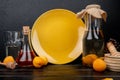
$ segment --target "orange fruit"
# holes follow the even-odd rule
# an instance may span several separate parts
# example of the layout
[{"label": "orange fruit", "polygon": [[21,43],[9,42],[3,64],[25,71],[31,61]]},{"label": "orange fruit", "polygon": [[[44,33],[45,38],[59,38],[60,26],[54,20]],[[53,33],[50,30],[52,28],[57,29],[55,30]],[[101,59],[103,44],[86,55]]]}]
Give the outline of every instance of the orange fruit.
[{"label": "orange fruit", "polygon": [[42,56],[41,57],[37,56],[33,59],[33,65],[34,67],[39,68],[43,66],[43,65],[47,65],[47,61],[46,57]]},{"label": "orange fruit", "polygon": [[91,66],[92,62],[92,58],[87,56],[86,56],[82,58],[82,61],[84,65],[86,65]]},{"label": "orange fruit", "polygon": [[3,63],[15,62],[14,58],[12,57],[14,56],[8,56],[4,58]]},{"label": "orange fruit", "polygon": [[41,60],[42,58],[44,62],[43,61],[43,65],[47,65],[48,63],[48,59],[44,56],[40,56]]},{"label": "orange fruit", "polygon": [[96,60],[98,58],[97,55],[93,54],[90,54],[82,58],[83,64],[90,66],[92,66],[94,60]]},{"label": "orange fruit", "polygon": [[92,59],[93,62],[95,60],[99,57],[97,55],[93,54],[89,54],[88,57],[89,55]]},{"label": "orange fruit", "polygon": [[37,56],[33,59],[33,66],[37,68],[43,67],[42,66],[43,62],[41,58]]},{"label": "orange fruit", "polygon": [[107,66],[106,65],[105,61],[99,58],[97,59],[93,62],[93,69],[96,71],[101,72],[105,70]]},{"label": "orange fruit", "polygon": [[113,80],[113,78],[103,78],[105,79],[101,79],[104,80]]}]

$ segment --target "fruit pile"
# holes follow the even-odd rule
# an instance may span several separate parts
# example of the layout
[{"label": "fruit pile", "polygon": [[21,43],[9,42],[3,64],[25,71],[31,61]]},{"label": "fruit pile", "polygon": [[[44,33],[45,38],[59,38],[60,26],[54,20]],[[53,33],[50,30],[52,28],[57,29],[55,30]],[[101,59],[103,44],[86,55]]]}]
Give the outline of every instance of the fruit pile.
[{"label": "fruit pile", "polygon": [[[94,54],[90,54],[82,58],[83,65],[86,65],[93,68],[96,72],[97,71],[101,72],[105,70],[107,66],[106,62],[104,61],[104,57],[98,57],[98,56]],[[106,46],[107,46],[106,49],[106,53],[110,53],[110,55],[115,56],[120,56],[119,52],[120,53],[119,51],[120,47],[120,46],[119,42],[114,39],[111,38],[108,42]]]},{"label": "fruit pile", "polygon": [[82,58],[83,65],[86,65],[93,68],[95,71],[101,72],[105,70],[107,66],[106,65],[105,60],[104,62],[103,57],[98,57],[98,56],[94,54],[90,54]]}]

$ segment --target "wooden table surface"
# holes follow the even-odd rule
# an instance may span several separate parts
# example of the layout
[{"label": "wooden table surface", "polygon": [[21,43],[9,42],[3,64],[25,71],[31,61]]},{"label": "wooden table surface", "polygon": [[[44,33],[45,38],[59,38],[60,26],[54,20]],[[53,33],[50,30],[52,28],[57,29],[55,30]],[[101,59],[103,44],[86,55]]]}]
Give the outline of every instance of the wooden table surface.
[{"label": "wooden table surface", "polygon": [[0,66],[0,80],[101,80],[105,78],[113,78],[115,80],[120,80],[119,77],[120,77],[120,73],[118,72],[114,72],[107,70],[103,72],[97,72],[92,69],[93,68],[88,68],[84,67],[80,64],[70,64],[60,65],[56,65],[48,64],[48,65],[41,68],[35,69],[37,68],[19,68],[17,67],[16,69],[12,70],[6,68],[2,66],[1,68]]}]

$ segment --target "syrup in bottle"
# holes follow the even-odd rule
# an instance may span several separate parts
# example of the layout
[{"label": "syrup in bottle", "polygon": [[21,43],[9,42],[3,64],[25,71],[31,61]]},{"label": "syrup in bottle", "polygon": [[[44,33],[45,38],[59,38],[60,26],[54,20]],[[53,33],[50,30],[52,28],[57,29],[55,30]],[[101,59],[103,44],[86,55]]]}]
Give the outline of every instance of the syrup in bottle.
[{"label": "syrup in bottle", "polygon": [[32,62],[34,57],[36,56],[33,50],[32,49],[31,45],[30,44],[30,31],[29,26],[23,26],[23,34],[22,47],[20,52],[16,60],[16,61],[18,65],[18,66],[23,67],[28,67],[33,66]]}]

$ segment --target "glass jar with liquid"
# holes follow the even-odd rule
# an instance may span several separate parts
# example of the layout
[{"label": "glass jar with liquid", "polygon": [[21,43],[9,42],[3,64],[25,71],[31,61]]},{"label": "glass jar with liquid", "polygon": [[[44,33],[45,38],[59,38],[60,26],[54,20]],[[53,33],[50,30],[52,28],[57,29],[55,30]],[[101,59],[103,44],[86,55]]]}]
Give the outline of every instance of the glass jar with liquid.
[{"label": "glass jar with liquid", "polygon": [[23,67],[32,67],[33,65],[32,60],[33,62],[34,57],[36,56],[33,50],[32,49],[31,45],[30,44],[30,31],[29,26],[23,26],[23,37],[22,44],[22,48],[16,60],[16,61],[18,65],[18,66]]},{"label": "glass jar with liquid", "polygon": [[102,22],[102,19],[93,17],[92,15],[88,14],[86,16],[85,14],[84,20],[85,18],[86,30],[84,34],[83,41],[83,56],[85,56],[89,54],[95,54],[100,57],[100,56],[104,56],[104,51],[103,53],[104,49],[104,37],[102,29],[102,24],[101,26]]},{"label": "glass jar with liquid", "polygon": [[88,5],[87,7],[77,14],[78,18],[82,18],[85,24],[86,28],[86,29],[84,33],[83,40],[83,45],[82,43],[83,49],[83,55],[82,53],[83,57],[82,56],[83,63],[84,63],[90,66],[91,66],[93,61],[94,61],[95,58],[99,57],[103,57],[104,55],[104,44],[105,46],[104,40],[104,36],[102,28],[103,28],[103,24],[106,20],[107,13],[101,9],[100,5],[94,4],[90,4],[92,5]]}]

